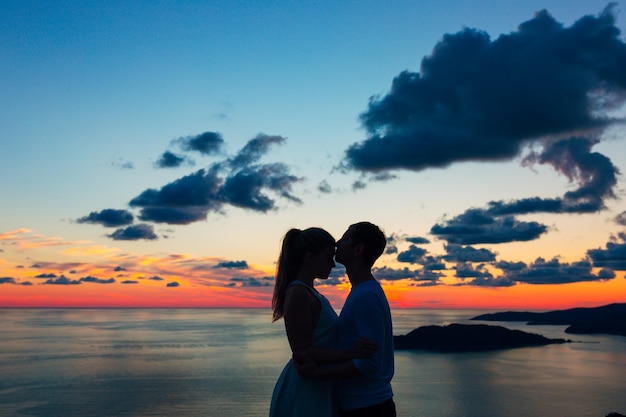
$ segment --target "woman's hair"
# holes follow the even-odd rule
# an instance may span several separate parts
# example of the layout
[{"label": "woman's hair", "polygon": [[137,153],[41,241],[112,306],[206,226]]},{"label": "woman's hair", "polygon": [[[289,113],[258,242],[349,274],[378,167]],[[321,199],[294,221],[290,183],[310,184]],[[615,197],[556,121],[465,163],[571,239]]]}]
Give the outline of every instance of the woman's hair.
[{"label": "woman's hair", "polygon": [[325,230],[321,228],[314,227],[303,230],[297,229],[291,229],[283,236],[281,251],[278,260],[272,303],[273,315],[273,322],[283,317],[284,300],[287,287],[295,278],[301,266],[305,256],[308,252],[318,253],[325,249],[330,245],[335,245],[335,239]]},{"label": "woman's hair", "polygon": [[363,260],[368,266],[372,267],[376,261],[382,254],[385,248],[387,242],[383,231],[377,226],[369,222],[363,221],[351,225],[352,232],[351,236],[353,245],[362,244],[364,245],[364,251]]}]

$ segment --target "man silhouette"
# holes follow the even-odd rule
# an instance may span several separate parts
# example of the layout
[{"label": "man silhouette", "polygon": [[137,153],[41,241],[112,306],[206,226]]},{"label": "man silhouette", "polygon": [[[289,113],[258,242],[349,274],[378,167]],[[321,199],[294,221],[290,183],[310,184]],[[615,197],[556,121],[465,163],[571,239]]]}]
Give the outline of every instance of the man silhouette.
[{"label": "man silhouette", "polygon": [[370,358],[358,358],[352,360],[356,377],[337,379],[337,396],[341,417],[395,417],[396,413],[391,382],[394,372],[394,355],[392,322],[389,304],[381,286],[372,274],[372,267],[383,252],[386,245],[385,235],[377,226],[369,222],[360,222],[351,225],[337,243],[335,261],[344,265],[352,287],[339,317],[337,329],[338,339],[337,349],[347,349],[352,348],[360,337],[366,337],[377,345],[376,353]]}]

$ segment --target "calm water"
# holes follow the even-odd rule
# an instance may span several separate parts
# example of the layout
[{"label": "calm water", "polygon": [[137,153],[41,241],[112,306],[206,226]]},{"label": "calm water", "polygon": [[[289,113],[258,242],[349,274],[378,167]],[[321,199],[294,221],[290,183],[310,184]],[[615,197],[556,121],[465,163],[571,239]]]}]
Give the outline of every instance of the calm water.
[{"label": "calm water", "polygon": [[[22,310],[0,309],[0,417],[45,416],[173,416],[177,417],[216,416],[266,416],[274,383],[289,355],[282,322],[270,324],[270,310]],[[396,374],[393,383],[399,417],[540,417],[603,417],[610,411],[626,412],[626,337],[565,335],[561,326],[526,326],[522,324],[501,323],[506,326],[553,337],[570,338],[581,343],[483,353],[439,354],[423,352],[396,352]],[[470,323],[467,319],[484,311],[451,310],[395,310],[394,334],[403,334],[424,324]]]}]

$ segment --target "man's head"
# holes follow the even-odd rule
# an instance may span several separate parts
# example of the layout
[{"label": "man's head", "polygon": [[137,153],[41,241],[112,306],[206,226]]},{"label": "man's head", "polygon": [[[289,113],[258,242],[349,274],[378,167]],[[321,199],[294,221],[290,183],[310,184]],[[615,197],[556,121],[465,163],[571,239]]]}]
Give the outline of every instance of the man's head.
[{"label": "man's head", "polygon": [[345,265],[352,262],[352,260],[359,258],[365,266],[372,267],[377,259],[381,256],[386,245],[386,239],[384,234],[379,227],[369,222],[359,222],[350,226],[339,241],[337,242],[336,261]]}]

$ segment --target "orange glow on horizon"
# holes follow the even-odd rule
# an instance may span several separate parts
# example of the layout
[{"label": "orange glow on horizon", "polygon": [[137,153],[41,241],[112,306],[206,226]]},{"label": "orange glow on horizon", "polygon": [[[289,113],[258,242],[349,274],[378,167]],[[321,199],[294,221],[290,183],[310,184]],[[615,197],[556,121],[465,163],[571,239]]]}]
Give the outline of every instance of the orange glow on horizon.
[{"label": "orange glow on horizon", "polygon": [[[29,229],[19,229],[0,234],[0,240],[7,247],[17,248],[18,254],[8,250],[0,254],[0,307],[82,307],[103,308],[112,307],[135,308],[270,308],[275,264],[251,264],[239,265],[219,257],[195,256],[188,254],[164,254],[158,255],[125,253],[109,246],[80,246],[50,254],[24,257],[19,242],[39,240],[48,244],[58,240],[33,234]],[[617,271],[617,276],[611,280],[554,285],[540,285],[520,284],[509,287],[488,287],[458,285],[459,279],[443,278],[440,286],[417,286],[410,280],[382,281],[392,309],[415,308],[516,310],[550,310],[603,305],[626,302],[626,281],[623,271]],[[338,285],[326,285],[322,280],[317,283],[319,289],[337,309],[341,308],[351,286],[345,279]],[[74,256],[88,256],[89,260],[81,258],[77,262]]]},{"label": "orange glow on horizon", "polygon": [[[0,307],[77,307],[110,308],[115,307],[136,308],[270,308],[272,288],[268,286],[263,288],[239,287],[232,288],[191,284],[181,281],[178,287],[166,287],[167,280],[154,282],[144,279],[138,279],[136,284],[107,284],[85,283],[78,285],[45,285],[37,284],[30,286],[3,284],[0,296]],[[460,287],[438,286],[409,288],[398,283],[384,286],[392,309],[419,308],[515,310],[552,310],[595,306],[624,302],[626,298],[626,280],[619,279],[606,283],[584,283],[561,285],[521,285],[505,288]],[[324,286],[319,289],[331,302],[335,308],[341,308],[350,288]]]}]

